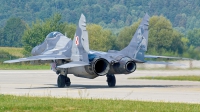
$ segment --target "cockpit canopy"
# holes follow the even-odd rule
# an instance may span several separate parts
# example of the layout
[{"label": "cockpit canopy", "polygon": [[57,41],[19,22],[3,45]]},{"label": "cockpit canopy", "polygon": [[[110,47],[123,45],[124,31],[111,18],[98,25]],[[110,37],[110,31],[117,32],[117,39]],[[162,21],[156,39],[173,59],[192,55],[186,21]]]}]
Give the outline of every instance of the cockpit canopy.
[{"label": "cockpit canopy", "polygon": [[46,39],[53,38],[55,38],[57,36],[64,36],[62,33],[58,32],[54,31],[56,32],[53,32],[49,33],[46,37]]}]

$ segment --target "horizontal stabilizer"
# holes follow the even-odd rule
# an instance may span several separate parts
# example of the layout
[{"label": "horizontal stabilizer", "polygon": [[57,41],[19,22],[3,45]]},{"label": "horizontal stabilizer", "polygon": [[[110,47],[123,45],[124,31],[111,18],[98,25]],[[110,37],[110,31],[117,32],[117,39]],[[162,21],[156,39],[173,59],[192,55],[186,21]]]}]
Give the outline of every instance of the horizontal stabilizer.
[{"label": "horizontal stabilizer", "polygon": [[134,62],[139,63],[143,63],[145,62],[137,59],[132,59]]},{"label": "horizontal stabilizer", "polygon": [[164,56],[148,55],[145,55],[145,58],[155,58],[153,59],[159,58],[170,59],[174,59],[187,60],[192,60],[189,58],[176,57]]},{"label": "horizontal stabilizer", "polygon": [[21,58],[13,60],[4,61],[4,63],[10,63],[25,62],[31,61],[42,60],[49,60],[64,59],[70,59],[70,58],[63,55],[40,55],[36,56],[33,56],[25,58]]},{"label": "horizontal stabilizer", "polygon": [[72,62],[58,66],[56,67],[61,68],[70,68],[74,67],[83,66],[89,65],[89,64],[82,61],[75,61],[73,62]]}]

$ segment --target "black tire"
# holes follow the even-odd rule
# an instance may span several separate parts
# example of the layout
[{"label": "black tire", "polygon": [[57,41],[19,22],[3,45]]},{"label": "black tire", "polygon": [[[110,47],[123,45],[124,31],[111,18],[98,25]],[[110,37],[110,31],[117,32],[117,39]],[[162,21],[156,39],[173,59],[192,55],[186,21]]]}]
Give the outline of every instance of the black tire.
[{"label": "black tire", "polygon": [[65,85],[69,87],[71,85],[70,78],[68,77],[66,77],[65,81]]},{"label": "black tire", "polygon": [[64,88],[65,86],[65,84],[66,76],[62,75],[59,75],[57,79],[57,84],[59,88]]},{"label": "black tire", "polygon": [[113,75],[107,75],[107,82],[109,87],[114,87],[116,84],[116,80],[115,75],[111,74]]}]

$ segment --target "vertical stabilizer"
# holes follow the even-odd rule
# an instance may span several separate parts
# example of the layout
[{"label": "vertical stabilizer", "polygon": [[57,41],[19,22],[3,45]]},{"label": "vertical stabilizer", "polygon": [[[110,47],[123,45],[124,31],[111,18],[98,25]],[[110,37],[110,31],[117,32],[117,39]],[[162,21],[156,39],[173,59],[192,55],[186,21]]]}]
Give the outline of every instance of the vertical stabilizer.
[{"label": "vertical stabilizer", "polygon": [[71,60],[74,61],[82,61],[88,63],[89,63],[88,56],[89,48],[88,33],[86,29],[86,20],[84,15],[82,13],[79,21],[79,25],[78,23],[76,31],[73,41],[72,50]]},{"label": "vertical stabilizer", "polygon": [[133,37],[132,38],[132,39],[128,46],[121,50],[120,52],[124,54],[125,55],[137,60],[144,61],[144,52],[148,51],[147,50],[148,40],[148,32],[149,20],[149,16],[150,15],[146,14],[145,15],[142,20],[142,21],[136,31]]}]

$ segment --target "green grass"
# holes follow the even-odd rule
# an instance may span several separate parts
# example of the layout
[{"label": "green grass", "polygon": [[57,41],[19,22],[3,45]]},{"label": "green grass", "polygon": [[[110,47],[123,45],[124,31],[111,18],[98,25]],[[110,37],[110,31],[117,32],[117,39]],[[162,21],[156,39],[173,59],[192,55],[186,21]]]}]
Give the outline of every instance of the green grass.
[{"label": "green grass", "polygon": [[8,64],[0,63],[0,70],[49,70],[50,68],[50,64],[35,65],[27,64],[20,63],[14,64]]},{"label": "green grass", "polygon": [[21,52],[23,52],[23,48],[6,47],[0,47],[0,70],[46,70],[50,69],[50,65],[49,64],[33,65],[32,65],[28,63],[22,63],[8,64],[4,64],[3,61],[8,60],[19,58],[20,58],[24,57],[23,53]]},{"label": "green grass", "polygon": [[80,99],[62,98],[42,97],[37,97],[21,96],[1,95],[0,96],[0,112],[21,112],[25,111],[26,112],[36,112],[34,111],[45,112],[53,111],[56,112],[69,112],[67,111],[74,112],[199,112],[200,108],[200,105],[198,104],[175,103],[154,102],[135,101],[121,100],[113,100],[93,99]]},{"label": "green grass", "polygon": [[7,47],[0,47],[0,51],[3,51],[10,54],[11,55],[18,57],[23,57],[24,56],[22,52],[23,52],[23,48]]},{"label": "green grass", "polygon": [[186,76],[157,76],[153,77],[155,76],[147,77],[138,77],[128,78],[131,79],[145,79],[160,80],[175,80],[186,81],[184,80],[191,81],[200,81],[200,76],[192,75],[188,75]]}]

